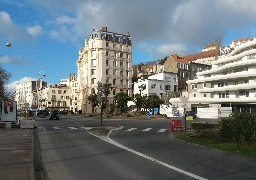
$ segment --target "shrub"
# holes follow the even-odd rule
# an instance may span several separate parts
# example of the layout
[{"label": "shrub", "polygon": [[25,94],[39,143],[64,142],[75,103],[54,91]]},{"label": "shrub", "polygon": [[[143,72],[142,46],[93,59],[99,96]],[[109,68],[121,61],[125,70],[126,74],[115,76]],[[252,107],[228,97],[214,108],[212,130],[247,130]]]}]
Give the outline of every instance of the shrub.
[{"label": "shrub", "polygon": [[218,123],[214,123],[216,124],[208,123],[201,122],[197,123],[192,123],[191,125],[192,129],[194,129],[197,136],[206,138],[214,140],[219,140],[220,136],[219,134],[220,124]]},{"label": "shrub", "polygon": [[240,143],[245,142],[249,143],[251,142],[255,142],[256,138],[256,115],[254,114],[242,112],[243,113],[235,113],[226,118],[223,118],[221,122],[221,126],[220,131],[221,140],[228,142],[236,142]]}]

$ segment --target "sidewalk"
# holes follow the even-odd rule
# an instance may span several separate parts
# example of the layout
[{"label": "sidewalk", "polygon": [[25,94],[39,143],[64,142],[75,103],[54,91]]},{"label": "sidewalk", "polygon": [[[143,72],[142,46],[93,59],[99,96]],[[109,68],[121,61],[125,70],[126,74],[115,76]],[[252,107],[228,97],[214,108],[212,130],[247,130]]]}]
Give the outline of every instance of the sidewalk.
[{"label": "sidewalk", "polygon": [[8,129],[6,128],[4,129],[0,129],[0,179],[9,180],[35,180],[34,175],[33,154],[33,129],[20,129],[12,128]]}]

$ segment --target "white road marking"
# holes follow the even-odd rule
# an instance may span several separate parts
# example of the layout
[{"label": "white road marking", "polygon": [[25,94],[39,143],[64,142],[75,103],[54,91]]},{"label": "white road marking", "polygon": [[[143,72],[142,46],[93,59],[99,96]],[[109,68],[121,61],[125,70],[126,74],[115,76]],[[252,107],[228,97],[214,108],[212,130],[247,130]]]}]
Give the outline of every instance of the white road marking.
[{"label": "white road marking", "polygon": [[149,131],[153,128],[147,128],[141,131],[147,132],[145,131]]},{"label": "white road marking", "polygon": [[138,129],[136,128],[131,128],[126,131],[132,131]]},{"label": "white road marking", "polygon": [[165,132],[167,130],[165,129],[160,129],[160,130],[156,132]]},{"label": "white road marking", "polygon": [[45,130],[45,127],[36,127],[40,130]]},{"label": "white road marking", "polygon": [[62,128],[57,127],[53,127],[53,129],[58,130]]},{"label": "white road marking", "polygon": [[89,130],[93,128],[91,127],[81,127],[84,128],[85,130]]},{"label": "white road marking", "polygon": [[114,130],[118,130],[121,128],[116,128],[118,129],[114,129],[110,130],[110,131],[107,136],[98,136],[89,132],[92,135],[102,140],[118,147],[125,150],[130,152],[134,154],[149,160],[163,166],[178,172],[193,178],[200,180],[206,180],[206,178],[198,176],[189,172],[176,167],[163,162],[151,157],[134,150],[127,147],[121,144],[120,144],[113,140],[109,137],[110,133]]},{"label": "white road marking", "polygon": [[67,127],[70,129],[77,130],[77,128],[73,127]]}]

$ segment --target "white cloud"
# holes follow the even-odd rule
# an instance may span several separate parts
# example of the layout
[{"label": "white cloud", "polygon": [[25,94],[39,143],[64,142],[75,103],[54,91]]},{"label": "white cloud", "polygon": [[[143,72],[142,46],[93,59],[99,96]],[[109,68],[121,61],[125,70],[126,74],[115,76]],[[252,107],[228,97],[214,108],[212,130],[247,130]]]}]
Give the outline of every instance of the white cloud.
[{"label": "white cloud", "polygon": [[28,41],[30,38],[30,36],[24,28],[18,25],[13,21],[11,17],[8,13],[4,11],[0,11],[0,20],[1,24],[0,33],[2,35],[6,35],[6,37],[7,39],[21,41],[19,42]]},{"label": "white cloud", "polygon": [[36,36],[40,35],[42,32],[42,27],[38,25],[34,25],[36,26],[32,26],[27,28],[27,32],[31,35],[35,37]]},{"label": "white cloud", "polygon": [[0,63],[3,64],[12,64],[21,65],[25,65],[29,63],[29,61],[24,59],[20,57],[14,57],[4,56],[0,56]]},{"label": "white cloud", "polygon": [[17,84],[31,81],[36,81],[36,78],[28,77],[23,77],[22,79],[15,81],[7,85],[8,91],[13,92],[15,92],[16,88],[16,86]]}]

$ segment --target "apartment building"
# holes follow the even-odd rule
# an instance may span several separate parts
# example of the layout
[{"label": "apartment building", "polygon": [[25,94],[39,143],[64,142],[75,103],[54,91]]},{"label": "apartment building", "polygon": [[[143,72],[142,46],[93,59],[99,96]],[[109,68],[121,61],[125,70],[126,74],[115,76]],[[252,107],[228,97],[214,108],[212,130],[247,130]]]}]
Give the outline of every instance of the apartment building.
[{"label": "apartment building", "polygon": [[71,88],[66,86],[67,85],[51,85],[48,87],[46,87],[42,89],[39,93],[40,100],[39,101],[39,109],[47,109],[51,111],[53,110],[57,110],[61,111],[64,110],[69,110],[70,108],[71,101],[70,96],[71,92]]},{"label": "apartment building", "polygon": [[61,82],[60,80],[59,85],[65,85],[70,88],[70,110],[74,112],[75,114],[78,110],[77,106],[78,98],[78,86],[77,75],[73,73],[70,73],[68,78],[66,79],[61,79]]},{"label": "apartment building", "polygon": [[[173,73],[159,73],[148,77],[148,79],[139,79],[137,83],[136,81],[134,84],[134,94],[141,94],[142,96],[147,95],[147,96],[152,95],[156,95],[161,98],[167,93],[172,92],[177,92],[177,75]],[[144,89],[141,89],[142,86],[144,86]]]},{"label": "apartment building", "polygon": [[17,109],[20,110],[33,109],[38,107],[38,100],[40,99],[39,94],[38,92],[43,88],[47,86],[47,83],[43,81],[39,80],[37,81],[30,81],[22,83],[18,83],[16,86],[15,95],[15,101],[17,101]]},{"label": "apartment building", "polygon": [[130,33],[122,34],[108,31],[107,27],[102,27],[102,30],[95,30],[94,28],[91,34],[87,39],[86,37],[84,45],[79,51],[79,56],[77,62],[78,73],[77,74],[77,78],[79,86],[78,89],[78,109],[85,113],[91,113],[92,109],[87,98],[90,94],[97,92],[97,82],[99,81],[103,83],[103,84],[108,83],[112,84],[111,87],[111,91],[109,97],[110,101],[107,103],[111,104],[116,102],[113,101],[113,96],[121,91],[125,92],[129,95],[131,95],[132,91],[132,46],[130,37]]},{"label": "apartment building", "polygon": [[[200,72],[197,73],[197,79],[187,81],[189,89],[189,97],[188,102],[193,109],[193,105],[194,106],[204,105],[210,107],[232,107],[233,111],[245,111],[249,112],[256,111],[256,42],[256,38],[251,39],[247,38],[242,38],[241,41],[233,41],[230,46],[229,51],[225,46],[225,50],[221,50],[221,55],[218,60],[212,63],[212,67],[211,69]],[[176,104],[180,103],[180,99],[176,98],[172,98],[169,102]]]}]

